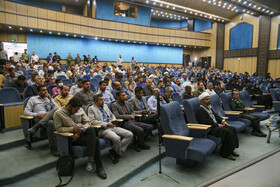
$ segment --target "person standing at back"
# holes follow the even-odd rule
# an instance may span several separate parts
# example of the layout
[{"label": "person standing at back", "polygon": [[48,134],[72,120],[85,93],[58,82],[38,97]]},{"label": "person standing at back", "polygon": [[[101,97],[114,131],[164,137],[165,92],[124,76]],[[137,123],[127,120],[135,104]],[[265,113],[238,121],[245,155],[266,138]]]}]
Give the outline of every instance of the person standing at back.
[{"label": "person standing at back", "polygon": [[22,58],[25,62],[27,65],[30,59],[30,56],[28,52],[27,54],[27,49],[24,49],[24,53],[22,54]]},{"label": "person standing at back", "polygon": [[123,65],[123,60],[122,55],[119,55],[119,58],[117,60],[117,64],[120,69]]}]

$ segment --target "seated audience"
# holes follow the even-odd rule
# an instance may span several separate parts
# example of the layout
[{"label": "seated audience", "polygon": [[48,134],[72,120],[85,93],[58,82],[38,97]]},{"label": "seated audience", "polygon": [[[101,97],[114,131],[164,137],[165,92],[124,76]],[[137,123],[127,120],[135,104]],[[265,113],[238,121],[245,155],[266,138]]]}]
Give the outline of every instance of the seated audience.
[{"label": "seated audience", "polygon": [[233,91],[232,94],[232,99],[230,103],[231,109],[234,111],[240,111],[244,112],[240,115],[241,118],[245,118],[251,121],[253,130],[251,133],[251,135],[261,137],[266,137],[266,134],[261,131],[260,128],[260,117],[252,114],[250,113],[248,108],[246,108],[242,100],[240,99],[239,98],[239,92],[237,91]]},{"label": "seated audience", "polygon": [[12,67],[11,66],[8,70],[8,73],[5,77],[6,81],[10,81],[17,80],[17,78],[19,75],[20,74],[16,73],[14,68]]},{"label": "seated audience", "polygon": [[49,145],[51,152],[54,156],[58,156],[59,154],[55,143],[54,134],[55,129],[53,120],[52,120],[54,112],[58,109],[58,107],[50,95],[48,94],[47,89],[44,85],[38,85],[37,88],[38,95],[30,98],[24,110],[24,115],[26,115],[34,117],[35,125],[28,129],[27,132],[32,136],[38,131],[40,127],[46,128],[49,142]]},{"label": "seated audience", "polygon": [[35,78],[38,74],[38,72],[37,71],[33,71],[31,74],[31,78],[27,81],[28,85],[30,86],[35,84]]},{"label": "seated audience", "polygon": [[115,99],[112,94],[108,91],[106,89],[107,85],[105,81],[100,81],[99,84],[99,89],[97,93],[95,94],[102,94],[103,96],[103,97],[105,104],[108,104],[113,102],[114,100],[115,102]]},{"label": "seated audience", "polygon": [[181,95],[185,92],[185,88],[181,83],[180,79],[178,77],[176,80],[176,84],[174,86],[178,93]]},{"label": "seated audience", "polygon": [[157,121],[158,115],[156,114],[152,114],[147,104],[146,99],[147,98],[143,97],[143,89],[140,87],[136,87],[135,90],[135,97],[133,97],[128,101],[135,113],[142,114],[141,121],[141,122],[151,124],[155,125],[153,126],[156,127],[157,127]]},{"label": "seated audience", "polygon": [[35,84],[27,86],[24,92],[25,92],[24,99],[28,98],[29,97],[38,95],[37,87],[40,85],[44,85],[44,80],[42,76],[38,75],[35,78]]},{"label": "seated audience", "polygon": [[57,110],[54,115],[54,121],[56,129],[59,133],[69,132],[74,133],[73,139],[72,141],[72,145],[85,146],[87,147],[88,155],[88,162],[86,168],[88,172],[93,172],[93,163],[97,164],[96,165],[96,171],[98,176],[103,179],[108,178],[103,168],[103,165],[101,159],[100,148],[100,144],[99,139],[96,134],[96,130],[92,127],[90,127],[89,118],[81,107],[83,102],[77,97],[73,97],[67,105]]},{"label": "seated audience", "polygon": [[128,87],[129,83],[133,83],[137,84],[133,81],[133,77],[130,73],[127,78],[127,81],[125,81],[125,88],[128,89],[130,89]]},{"label": "seated audience", "polygon": [[153,87],[152,80],[150,79],[148,79],[145,86],[143,88],[143,92],[144,96],[148,96],[153,95]]},{"label": "seated audience", "polygon": [[109,73],[106,69],[107,67],[106,66],[102,66],[102,70],[99,71],[98,74],[99,75],[102,77],[103,80],[108,73]]},{"label": "seated audience", "polygon": [[169,103],[173,102],[172,97],[171,97],[173,92],[173,88],[170,86],[169,86],[165,88],[165,95],[167,99],[164,100],[168,103]]},{"label": "seated audience", "polygon": [[223,81],[219,81],[217,86],[216,86],[214,90],[219,96],[221,93],[225,93],[224,85]]},{"label": "seated audience", "polygon": [[147,104],[148,106],[150,111],[157,111],[157,100],[156,95],[159,94],[160,100],[160,105],[166,104],[167,103],[161,95],[161,93],[159,89],[157,88],[156,87],[153,91],[153,96],[152,96],[148,99]]},{"label": "seated audience", "polygon": [[82,102],[82,105],[86,108],[89,104],[93,104],[94,103],[93,100],[94,92],[90,90],[90,81],[88,80],[84,80],[83,79],[82,84],[83,89],[75,94],[75,97],[79,98]]},{"label": "seated audience", "polygon": [[140,122],[136,122],[135,119],[135,112],[131,107],[126,101],[126,94],[122,91],[120,91],[116,93],[117,101],[112,104],[112,110],[114,115],[119,119],[123,119],[125,121],[124,122],[120,127],[130,130],[136,135],[136,138],[137,146],[142,149],[150,149],[150,146],[146,145],[144,141],[144,137],[149,134],[150,134],[153,128],[152,125]]},{"label": "seated audience", "polygon": [[82,83],[84,79],[80,79],[82,78],[78,79],[77,84],[72,86],[70,90],[70,94],[73,96],[75,96],[76,93],[81,91],[83,88],[82,84],[83,86],[83,83]]},{"label": "seated audience", "polygon": [[138,79],[137,83],[136,81],[136,86],[139,87],[143,88],[145,86],[144,77],[142,76],[141,75]]},{"label": "seated audience", "polygon": [[191,86],[187,85],[185,88],[185,92],[183,98],[184,99],[189,99],[194,98],[194,95],[193,95]]},{"label": "seated audience", "polygon": [[10,81],[9,83],[9,87],[13,87],[17,89],[21,97],[22,98],[23,98],[23,94],[24,90],[28,85],[26,81],[26,77],[23,75],[19,75],[17,79],[17,80]]},{"label": "seated audience", "polygon": [[90,120],[90,124],[93,125],[101,125],[101,129],[99,133],[100,137],[108,139],[112,141],[113,145],[112,144],[113,149],[109,150],[110,157],[112,160],[114,164],[118,163],[121,156],[123,155],[132,139],[133,139],[133,134],[129,131],[120,127],[117,127],[115,122],[116,118],[112,112],[110,110],[106,104],[104,104],[104,98],[102,94],[96,94],[94,97],[94,103],[88,110],[88,115]]},{"label": "seated audience", "polygon": [[204,87],[204,85],[201,81],[198,85],[198,89],[194,91],[194,97],[198,97],[200,95],[204,92],[205,92]]},{"label": "seated audience", "polygon": [[211,125],[210,131],[209,134],[210,134],[217,137],[221,137],[222,141],[222,145],[220,149],[220,155],[225,158],[232,160],[237,160],[234,158],[240,156],[234,151],[239,145],[236,129],[232,127],[223,119],[218,115],[211,109],[210,96],[206,91],[199,96],[199,100],[201,101],[201,104],[199,108],[196,113],[196,117],[198,121],[200,124],[204,124]]},{"label": "seated audience", "polygon": [[69,95],[69,87],[67,85],[63,85],[60,89],[61,89],[60,94],[55,97],[54,100],[55,102],[58,106],[60,108],[64,106],[71,100],[73,96]]},{"label": "seated audience", "polygon": [[52,95],[60,94],[60,89],[63,85],[63,83],[61,79],[57,79],[56,78],[55,83],[57,86],[52,89]]},{"label": "seated audience", "polygon": [[124,93],[129,97],[127,98],[131,98],[131,94],[130,96],[129,93],[125,88],[121,87],[123,86],[119,83],[121,82],[118,82],[118,81],[114,83],[114,87],[116,88],[112,91],[112,94],[116,100],[116,93],[120,91],[126,92]]},{"label": "seated audience", "polygon": [[207,84],[207,88],[206,91],[210,96],[216,94],[216,93],[213,88],[214,86],[212,82],[210,82]]},{"label": "seated audience", "polygon": [[56,80],[58,76],[63,76],[67,79],[68,78],[66,74],[64,74],[66,73],[62,71],[60,66],[58,64],[56,67],[56,71],[54,73],[54,77]]}]

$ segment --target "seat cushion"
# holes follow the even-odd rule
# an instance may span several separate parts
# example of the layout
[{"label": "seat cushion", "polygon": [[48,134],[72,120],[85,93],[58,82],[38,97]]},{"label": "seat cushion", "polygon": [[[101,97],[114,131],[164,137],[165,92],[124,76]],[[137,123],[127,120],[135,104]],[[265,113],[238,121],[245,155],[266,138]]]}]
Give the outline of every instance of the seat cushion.
[{"label": "seat cushion", "polygon": [[253,114],[259,116],[261,121],[264,120],[268,119],[270,116],[268,113],[262,112],[253,112]]},{"label": "seat cushion", "polygon": [[243,118],[239,118],[239,122],[240,121],[245,123],[247,127],[252,125],[251,121],[249,119]]},{"label": "seat cushion", "polygon": [[238,132],[242,132],[246,129],[247,125],[243,122],[239,121],[227,121],[229,125],[230,125],[235,128],[236,131]]},{"label": "seat cushion", "polygon": [[[73,156],[76,157],[83,157],[87,156],[87,148],[86,146],[82,146],[74,145],[76,146],[72,146]],[[102,150],[107,147],[112,145],[111,141],[107,139],[99,139],[100,145],[100,150]]]},{"label": "seat cushion", "polygon": [[222,143],[222,139],[219,137],[217,137],[209,134],[208,133],[207,138],[215,142],[217,147],[219,145]]},{"label": "seat cushion", "polygon": [[216,147],[216,143],[213,141],[209,139],[201,138],[194,138],[190,143],[188,148],[187,151],[187,158],[193,160],[195,160],[199,162],[203,161],[204,159],[214,151]]}]

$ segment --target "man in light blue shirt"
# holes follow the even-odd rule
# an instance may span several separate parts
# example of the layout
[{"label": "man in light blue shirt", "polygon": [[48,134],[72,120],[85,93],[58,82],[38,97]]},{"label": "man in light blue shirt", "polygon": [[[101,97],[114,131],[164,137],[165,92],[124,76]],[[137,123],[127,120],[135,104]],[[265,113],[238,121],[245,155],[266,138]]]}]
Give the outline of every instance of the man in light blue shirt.
[{"label": "man in light blue shirt", "polygon": [[115,99],[112,94],[108,91],[106,89],[107,85],[105,81],[100,81],[99,84],[99,89],[97,93],[95,94],[102,94],[104,99],[104,103],[107,104],[111,103],[111,102],[115,101]]},{"label": "man in light blue shirt", "polygon": [[[160,94],[160,90],[157,88],[156,87],[153,91],[153,96],[151,96],[148,100],[147,105],[148,103],[149,110],[153,111],[157,111],[157,100],[156,95],[158,91]],[[160,96],[160,105],[166,104],[166,101],[162,98],[164,97]]]}]

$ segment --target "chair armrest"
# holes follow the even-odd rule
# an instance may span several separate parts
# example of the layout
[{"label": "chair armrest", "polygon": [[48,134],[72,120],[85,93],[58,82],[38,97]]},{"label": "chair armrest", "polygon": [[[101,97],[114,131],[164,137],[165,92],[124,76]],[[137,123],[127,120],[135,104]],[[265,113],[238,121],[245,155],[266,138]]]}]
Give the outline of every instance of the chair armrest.
[{"label": "chair armrest", "polygon": [[166,151],[166,156],[180,159],[184,160],[188,158],[187,157],[188,151],[187,151],[190,141],[194,138],[190,137],[183,136],[177,135],[172,135],[166,134],[162,136],[164,144]]},{"label": "chair armrest", "polygon": [[2,104],[0,104],[0,107],[4,105]]},{"label": "chair armrest", "polygon": [[225,90],[225,92],[231,92],[233,90]]},{"label": "chair armrest", "polygon": [[191,123],[186,124],[189,126],[203,127],[207,127],[208,128],[213,127],[211,125],[201,124]]},{"label": "chair armrest", "polygon": [[207,130],[209,127],[195,126],[188,126],[189,129],[196,129],[203,130]]},{"label": "chair armrest", "polygon": [[240,111],[224,111],[226,115],[239,115],[244,112]]},{"label": "chair armrest", "polygon": [[253,105],[253,107],[257,108],[258,107],[266,107],[263,105]]},{"label": "chair armrest", "polygon": [[117,122],[123,122],[123,119],[116,119]]},{"label": "chair armrest", "polygon": [[263,93],[263,95],[271,95],[271,93]]},{"label": "chair armrest", "polygon": [[189,137],[177,135],[173,135],[165,134],[161,137],[166,138],[172,139],[176,140],[189,141],[193,140],[193,137]]},{"label": "chair armrest", "polygon": [[247,110],[251,111],[255,110],[255,108],[247,108]]},{"label": "chair armrest", "polygon": [[21,115],[20,114],[20,118],[27,119],[33,119],[34,117],[33,116]]},{"label": "chair armrest", "polygon": [[220,117],[225,120],[229,119],[229,117]]},{"label": "chair armrest", "polygon": [[97,128],[97,129],[101,128],[101,125],[92,125],[89,127]]},{"label": "chair armrest", "polygon": [[274,103],[280,103],[280,101],[271,101]]},{"label": "chair armrest", "polygon": [[157,113],[157,111],[151,111],[152,115],[153,114]]},{"label": "chair armrest", "polygon": [[139,117],[139,118],[143,116],[140,114],[135,114],[135,117]]},{"label": "chair armrest", "polygon": [[75,134],[67,132],[61,133],[60,133],[56,131],[54,133],[58,135],[64,136],[67,137],[71,137]]}]

